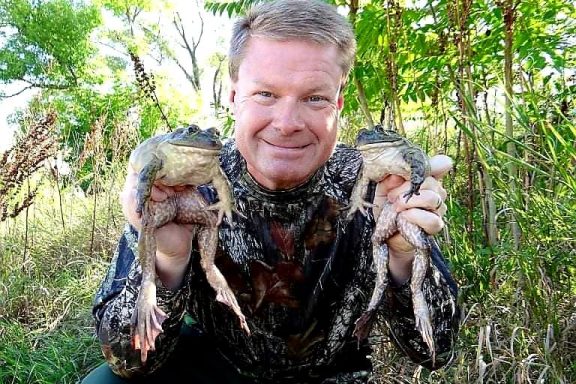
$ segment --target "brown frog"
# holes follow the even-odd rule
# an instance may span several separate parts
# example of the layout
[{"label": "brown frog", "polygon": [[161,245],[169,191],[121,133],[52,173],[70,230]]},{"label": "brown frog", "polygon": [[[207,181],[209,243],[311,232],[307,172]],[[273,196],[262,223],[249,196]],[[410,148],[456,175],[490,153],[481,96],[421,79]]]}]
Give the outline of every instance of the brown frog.
[{"label": "brown frog", "polygon": [[[155,229],[171,221],[183,224],[196,224],[193,228],[193,236],[197,239],[200,255],[200,263],[206,275],[206,279],[216,293],[216,299],[230,307],[239,319],[241,328],[250,333],[246,320],[231,289],[219,269],[215,266],[214,261],[218,238],[218,226],[225,215],[232,224],[233,201],[228,183],[219,165],[219,156],[222,145],[214,128],[202,130],[194,124],[186,128],[180,128],[172,132],[150,138],[139,145],[131,154],[129,163],[131,168],[138,174],[137,193],[137,211],[141,216],[141,227],[138,240],[138,255],[142,270],[142,278],[140,290],[132,320],[133,345],[141,350],[141,361],[146,362],[148,350],[153,350],[156,337],[162,331],[161,324],[167,317],[157,305],[156,292],[156,273],[155,264],[156,252]],[[150,201],[151,187],[157,181],[168,186],[191,186],[161,202]],[[219,202],[209,206],[194,186],[212,183],[218,194]]]},{"label": "brown frog", "polygon": [[[388,284],[388,267],[389,251],[385,241],[398,231],[415,249],[415,257],[412,267],[411,287],[413,308],[416,321],[416,327],[431,351],[433,360],[435,360],[435,347],[429,311],[422,290],[422,284],[430,263],[430,244],[428,236],[421,228],[407,221],[397,214],[390,203],[384,202],[372,239],[374,264],[377,274],[375,287],[367,309],[357,321],[354,332],[359,341],[367,337],[372,327],[376,314],[376,310],[382,301]],[[370,181],[379,182],[389,175],[400,175],[411,182],[411,188],[404,196],[408,200],[415,194],[419,194],[419,188],[431,171],[427,155],[419,148],[395,132],[383,129],[379,124],[372,129],[360,131],[356,141],[356,146],[363,158],[363,165],[359,179],[352,192],[350,206],[349,219],[357,209],[366,214],[365,207],[374,206],[363,199]]]}]

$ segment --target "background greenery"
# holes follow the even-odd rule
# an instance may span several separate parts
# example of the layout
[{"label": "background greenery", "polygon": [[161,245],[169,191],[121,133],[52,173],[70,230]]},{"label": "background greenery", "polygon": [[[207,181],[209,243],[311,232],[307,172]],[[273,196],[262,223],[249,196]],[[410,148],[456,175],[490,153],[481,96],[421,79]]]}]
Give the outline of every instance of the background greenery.
[{"label": "background greenery", "polygon": [[[574,3],[557,0],[426,0],[420,1],[332,0],[350,18],[358,35],[358,56],[347,90],[340,139],[352,143],[357,129],[380,122],[408,136],[430,152],[452,155],[456,168],[443,180],[449,192],[447,226],[439,240],[461,289],[462,322],[457,354],[452,365],[433,374],[405,361],[383,335],[373,335],[382,345],[373,356],[382,383],[576,383],[576,173],[576,109],[573,101],[576,93],[576,11]],[[226,136],[232,131],[232,119],[222,99],[226,84],[226,41],[214,39],[214,29],[231,27],[229,19],[256,1],[189,2],[184,12],[178,2],[142,0],[0,0],[0,81],[4,86],[1,107],[23,94],[31,95],[24,108],[12,111],[11,122],[18,127],[16,143],[0,157],[0,383],[73,383],[102,361],[90,318],[91,300],[111,256],[123,222],[117,200],[129,151],[142,139],[186,123],[216,124]]]}]

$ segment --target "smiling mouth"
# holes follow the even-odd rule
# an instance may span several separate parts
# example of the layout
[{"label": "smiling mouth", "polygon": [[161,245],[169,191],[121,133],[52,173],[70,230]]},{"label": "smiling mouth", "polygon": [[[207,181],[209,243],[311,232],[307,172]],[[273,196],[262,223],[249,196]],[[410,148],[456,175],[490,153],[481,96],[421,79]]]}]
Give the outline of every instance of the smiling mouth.
[{"label": "smiling mouth", "polygon": [[265,143],[273,147],[286,150],[297,150],[306,148],[309,144],[301,145],[302,146],[290,145],[280,145],[272,143],[266,140],[263,140]]}]

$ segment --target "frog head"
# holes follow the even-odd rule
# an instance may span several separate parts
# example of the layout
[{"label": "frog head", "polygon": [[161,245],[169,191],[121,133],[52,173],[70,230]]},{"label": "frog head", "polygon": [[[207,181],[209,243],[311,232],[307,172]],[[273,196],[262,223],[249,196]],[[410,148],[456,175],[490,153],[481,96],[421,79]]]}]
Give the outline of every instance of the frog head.
[{"label": "frog head", "polygon": [[395,144],[401,144],[406,140],[396,132],[391,130],[387,130],[382,127],[383,126],[379,124],[370,129],[363,129],[359,131],[356,141],[356,146],[361,147],[365,145],[376,144],[383,144],[388,143],[393,146]]},{"label": "frog head", "polygon": [[137,190],[137,212],[141,213],[145,203],[149,198],[152,186],[155,180],[162,180],[163,184],[171,186],[178,185],[201,185],[209,182],[220,172],[219,163],[219,156],[222,145],[216,128],[200,129],[196,124],[183,128],[179,128],[171,132],[151,137],[139,145],[132,153],[130,157],[130,167],[139,174]]},{"label": "frog head", "polygon": [[168,134],[165,138],[165,142],[171,145],[181,147],[190,147],[211,150],[220,150],[222,147],[218,132],[215,128],[210,128],[202,130],[197,125],[191,124],[189,127],[179,128]]}]

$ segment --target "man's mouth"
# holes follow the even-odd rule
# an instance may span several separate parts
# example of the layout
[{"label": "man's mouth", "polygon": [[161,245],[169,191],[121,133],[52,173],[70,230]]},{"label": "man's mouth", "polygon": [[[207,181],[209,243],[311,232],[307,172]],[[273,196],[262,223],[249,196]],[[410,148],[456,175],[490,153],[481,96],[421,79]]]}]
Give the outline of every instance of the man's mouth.
[{"label": "man's mouth", "polygon": [[269,145],[280,149],[287,150],[298,150],[303,149],[309,145],[309,144],[302,145],[294,144],[289,144],[283,143],[279,144],[275,143],[265,140],[263,140],[265,143]]}]

